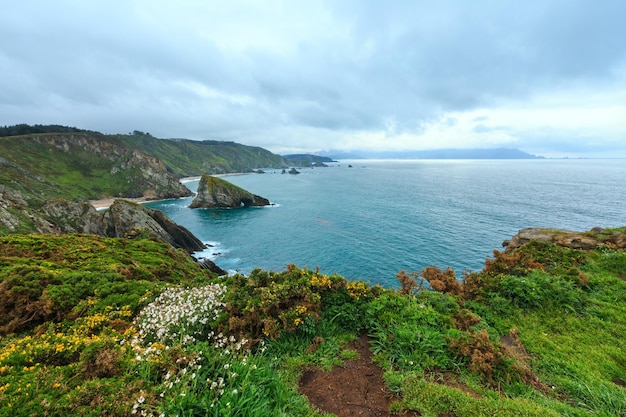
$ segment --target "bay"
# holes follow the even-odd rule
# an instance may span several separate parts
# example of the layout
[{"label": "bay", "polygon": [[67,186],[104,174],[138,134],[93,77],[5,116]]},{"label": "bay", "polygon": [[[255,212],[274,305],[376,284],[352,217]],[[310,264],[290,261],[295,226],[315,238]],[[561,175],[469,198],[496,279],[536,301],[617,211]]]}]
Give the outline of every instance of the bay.
[{"label": "bay", "polygon": [[[197,255],[209,257],[226,270],[247,274],[255,267],[271,270],[283,270],[290,263],[309,268],[319,267],[322,273],[337,273],[349,279],[359,279],[389,287],[397,287],[395,275],[401,270],[418,271],[431,264],[443,268],[450,266],[460,274],[464,270],[480,270],[494,249],[502,250],[501,243],[525,227],[545,227],[572,230],[588,230],[595,226],[618,227],[626,225],[626,161],[622,160],[364,160],[342,161],[327,168],[300,169],[301,175],[282,174],[278,171],[256,174],[229,176],[225,179],[251,192],[267,198],[276,206],[230,210],[188,209],[192,198],[154,202],[147,205],[160,210],[204,241],[215,246]],[[197,180],[186,184],[195,192]]]}]

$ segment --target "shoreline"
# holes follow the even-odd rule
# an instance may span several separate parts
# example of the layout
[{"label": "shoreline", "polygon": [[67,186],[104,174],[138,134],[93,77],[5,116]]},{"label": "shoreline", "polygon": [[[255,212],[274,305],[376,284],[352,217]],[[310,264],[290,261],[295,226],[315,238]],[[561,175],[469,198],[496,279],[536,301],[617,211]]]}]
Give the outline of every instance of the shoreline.
[{"label": "shoreline", "polygon": [[89,200],[89,203],[97,210],[101,210],[108,209],[112,205],[115,200],[125,200],[140,204],[143,203],[155,201],[160,201],[158,200],[154,200],[144,197],[132,198],[118,197],[116,198],[111,198],[95,200]]},{"label": "shoreline", "polygon": [[[97,211],[108,209],[112,205],[114,201],[118,199],[127,200],[136,203],[140,204],[150,202],[163,201],[167,199],[152,199],[144,197],[129,198],[121,197],[113,197],[109,198],[94,200],[89,200],[89,202]],[[184,177],[179,179],[179,183],[183,184],[196,180],[200,180],[201,176],[193,176],[189,177]],[[212,174],[211,176],[220,177],[232,176],[239,175],[245,175],[250,173],[242,172],[240,173]]]}]

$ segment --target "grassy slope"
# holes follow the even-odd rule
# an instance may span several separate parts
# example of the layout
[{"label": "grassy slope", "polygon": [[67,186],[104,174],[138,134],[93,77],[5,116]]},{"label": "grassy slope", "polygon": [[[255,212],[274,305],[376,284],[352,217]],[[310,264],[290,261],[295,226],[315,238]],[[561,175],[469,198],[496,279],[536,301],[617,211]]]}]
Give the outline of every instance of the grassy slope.
[{"label": "grassy slope", "polygon": [[78,147],[72,147],[66,152],[51,146],[44,146],[31,139],[37,137],[64,135],[83,136],[117,144],[124,149],[137,149],[162,161],[169,171],[180,177],[211,173],[247,172],[257,168],[268,167],[282,167],[284,162],[281,157],[261,148],[242,145],[230,142],[175,140],[158,139],[147,135],[104,135],[94,132],[80,132],[78,133],[47,133],[0,138],[0,155],[12,165],[4,165],[0,173],[0,183],[20,191],[34,203],[37,199],[54,197],[72,200],[78,198],[95,199],[107,196],[118,196],[142,193],[134,189],[135,177],[141,177],[136,169],[125,169],[111,175],[111,169],[118,163]]},{"label": "grassy slope", "polygon": [[[181,415],[318,415],[297,392],[297,378],[309,365],[330,368],[343,360],[343,344],[361,331],[369,333],[376,360],[383,368],[388,389],[398,394],[395,411],[418,411],[425,416],[587,416],[617,416],[626,414],[626,354],[622,346],[626,324],[626,252],[612,250],[582,252],[534,242],[511,254],[497,254],[481,273],[469,275],[460,286],[450,272],[428,269],[419,274],[401,274],[402,290],[388,290],[292,267],[278,274],[257,270],[248,277],[234,276],[220,282],[228,287],[224,307],[216,304],[208,310],[220,313],[201,328],[205,335],[187,343],[181,335],[192,330],[207,313],[199,309],[175,324],[170,317],[195,309],[174,298],[154,310],[149,320],[130,322],[167,283],[201,285],[208,280],[196,268],[161,244],[145,240],[131,241],[72,235],[63,237],[11,236],[0,238],[0,288],[7,311],[21,307],[27,319],[32,313],[28,306],[37,305],[45,314],[24,325],[22,332],[5,335],[0,341],[0,416],[87,414],[129,415],[132,410]],[[424,279],[443,292],[418,291],[410,285]],[[168,331],[160,338],[150,331],[156,322]],[[242,353],[237,342],[244,338],[251,349]],[[231,341],[217,337],[217,330],[233,336]],[[151,334],[132,345],[129,340],[142,334]]]},{"label": "grassy slope", "polygon": [[262,148],[242,145],[232,142],[180,140],[168,139],[158,139],[148,135],[115,135],[114,138],[129,147],[138,149],[160,160],[174,173],[180,177],[239,172],[249,172],[254,169],[272,167],[279,168],[285,166],[286,162],[281,157]]},{"label": "grassy slope", "polygon": [[[104,196],[125,195],[134,192],[132,181],[128,180],[138,173],[131,169],[123,170],[112,176],[110,172],[115,163],[98,155],[74,146],[66,152],[54,147],[42,145],[32,140],[33,137],[51,136],[58,135],[53,133],[0,138],[0,154],[14,166],[2,170],[0,177],[0,182],[6,185],[19,190],[25,195],[43,198],[53,197],[70,199],[81,198],[98,198]],[[77,133],[76,135],[84,135],[101,140],[103,136],[93,133]]]}]

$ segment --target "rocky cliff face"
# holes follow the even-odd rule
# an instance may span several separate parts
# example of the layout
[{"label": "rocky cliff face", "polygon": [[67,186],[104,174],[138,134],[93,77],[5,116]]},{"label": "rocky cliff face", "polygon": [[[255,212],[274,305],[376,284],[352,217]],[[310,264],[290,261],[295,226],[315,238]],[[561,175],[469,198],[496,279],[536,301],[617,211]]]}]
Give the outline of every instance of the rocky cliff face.
[{"label": "rocky cliff face", "polygon": [[147,235],[166,242],[176,248],[181,248],[191,253],[207,247],[187,229],[175,223],[159,211],[125,200],[117,199],[107,211],[98,212],[91,204],[84,202],[72,202],[60,199],[53,199],[45,201],[39,209],[35,210],[28,206],[27,202],[21,198],[20,193],[6,188],[0,185],[0,225],[10,232],[33,232],[47,234],[80,233],[94,234],[107,237],[128,237],[138,234]]},{"label": "rocky cliff face", "polygon": [[127,237],[137,233],[146,233],[153,237],[166,242],[176,248],[181,248],[193,253],[207,247],[187,229],[177,224],[157,210],[124,200],[116,200],[109,209],[103,212],[101,217],[92,227],[94,231],[100,228],[104,236],[113,237]]},{"label": "rocky cliff face", "polygon": [[191,203],[190,208],[238,208],[244,206],[266,206],[271,204],[267,199],[251,193],[224,180],[212,176],[204,175],[199,182],[197,195]]},{"label": "rocky cliff face", "polygon": [[64,198],[70,200],[81,198],[94,199],[112,197],[144,197],[152,199],[175,198],[192,195],[191,191],[181,184],[176,176],[169,171],[161,161],[139,150],[130,148],[110,140],[107,136],[93,132],[89,133],[69,133],[47,134],[0,138],[0,163],[5,169],[6,185],[18,189],[23,193],[41,198]]},{"label": "rocky cliff face", "polygon": [[36,137],[32,140],[48,147],[53,147],[66,153],[77,154],[86,153],[110,162],[109,174],[113,176],[121,174],[129,174],[129,180],[134,185],[128,193],[120,196],[127,197],[144,197],[153,199],[178,198],[192,195],[191,191],[179,182],[178,178],[170,173],[161,161],[138,150],[127,148],[98,137],[88,134],[57,135]]},{"label": "rocky cliff face", "polygon": [[541,228],[527,228],[522,230],[510,240],[504,241],[502,245],[506,248],[505,252],[509,252],[531,241],[538,241],[549,242],[564,247],[574,249],[589,250],[601,247],[608,247],[618,249],[626,249],[626,230],[620,229],[603,229],[598,227],[586,232],[577,232],[551,229]]},{"label": "rocky cliff face", "polygon": [[[117,238],[149,237],[166,242],[175,248],[180,248],[190,253],[203,250],[207,246],[186,228],[175,223],[161,212],[126,200],[118,199],[107,210],[99,212],[91,204],[84,202],[72,202],[60,199],[47,200],[38,210],[32,210],[20,193],[0,185],[0,228],[16,233],[32,232],[46,234],[82,233]],[[209,259],[205,259],[199,262],[200,266],[220,275],[228,274]]]}]

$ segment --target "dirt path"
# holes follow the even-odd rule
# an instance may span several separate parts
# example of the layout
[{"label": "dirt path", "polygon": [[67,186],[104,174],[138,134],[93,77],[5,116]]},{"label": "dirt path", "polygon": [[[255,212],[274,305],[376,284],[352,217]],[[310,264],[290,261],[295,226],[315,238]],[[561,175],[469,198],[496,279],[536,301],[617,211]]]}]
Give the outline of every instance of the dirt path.
[{"label": "dirt path", "polygon": [[369,350],[369,342],[366,334],[360,337],[348,346],[359,353],[359,359],[346,361],[342,366],[336,367],[331,371],[325,371],[315,368],[304,371],[300,381],[300,391],[309,398],[310,403],[322,411],[335,414],[340,417],[350,417],[354,416],[369,417],[390,416],[389,407],[394,400],[399,400],[392,393],[388,392],[382,379],[383,371],[372,362],[372,356]]}]

